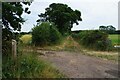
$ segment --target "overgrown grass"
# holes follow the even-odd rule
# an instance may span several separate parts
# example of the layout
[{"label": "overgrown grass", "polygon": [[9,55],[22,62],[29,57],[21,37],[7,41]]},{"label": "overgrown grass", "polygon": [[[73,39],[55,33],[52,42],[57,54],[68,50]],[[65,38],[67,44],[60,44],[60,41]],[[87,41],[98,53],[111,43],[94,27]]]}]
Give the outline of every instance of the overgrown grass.
[{"label": "overgrown grass", "polygon": [[63,77],[63,75],[59,73],[59,71],[54,68],[48,63],[42,60],[38,60],[34,57],[33,56],[35,55],[28,54],[30,55],[26,54],[28,55],[22,55],[19,59],[17,63],[13,60],[12,59],[7,62],[8,63],[4,65],[3,76],[3,78],[59,78]]},{"label": "overgrown grass", "polygon": [[46,46],[42,48],[45,49],[58,51],[73,51],[73,52],[81,50],[80,49],[80,48],[79,44],[75,41],[74,40],[71,36],[66,36],[62,38],[60,43],[56,44],[58,45]]},{"label": "overgrown grass", "polygon": [[92,51],[88,50],[90,51],[86,50],[83,50],[83,53],[82,54],[89,56],[91,56],[103,59],[110,60],[118,62],[118,54],[113,52],[108,52],[98,51],[100,52],[96,51]]},{"label": "overgrown grass", "polygon": [[9,58],[8,60],[7,58],[5,62],[4,60],[3,68],[3,72],[2,74],[3,78],[61,78],[65,76],[62,74],[49,63],[48,62],[41,59],[38,59],[38,56],[33,52],[25,52],[23,53],[19,54],[16,60]]},{"label": "overgrown grass", "polygon": [[119,41],[120,35],[118,34],[112,34],[110,35],[109,36],[110,40],[111,39],[113,45],[120,45],[120,39]]},{"label": "overgrown grass", "polygon": [[22,57],[21,55],[20,61],[20,65],[21,63],[20,68],[20,73],[22,69],[23,72],[22,72],[20,77],[27,77],[30,78],[28,77],[37,78],[58,78],[63,77],[63,75],[59,73],[59,71],[54,68],[51,64],[41,59],[38,59],[38,58],[35,54],[31,53],[32,54],[28,53],[26,55],[25,53]]}]

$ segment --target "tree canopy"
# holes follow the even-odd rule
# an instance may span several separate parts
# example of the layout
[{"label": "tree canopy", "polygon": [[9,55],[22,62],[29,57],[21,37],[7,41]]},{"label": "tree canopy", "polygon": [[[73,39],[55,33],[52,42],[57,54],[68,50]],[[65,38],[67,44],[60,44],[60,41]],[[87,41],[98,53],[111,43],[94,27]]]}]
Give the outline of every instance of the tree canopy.
[{"label": "tree canopy", "polygon": [[45,9],[45,13],[41,13],[40,15],[37,15],[41,18],[37,20],[38,23],[42,21],[42,22],[47,21],[55,23],[55,25],[57,25],[58,30],[62,33],[69,31],[70,31],[73,26],[74,22],[75,23],[78,25],[79,24],[78,21],[82,21],[81,14],[82,13],[78,10],[76,10],[70,9],[72,8],[68,6],[68,5],[60,3],[53,3],[49,5],[50,6]]},{"label": "tree canopy", "polygon": [[21,16],[23,13],[24,12],[28,14],[30,14],[30,10],[29,12],[28,7],[23,8],[23,5],[29,5],[30,7],[31,2],[3,2],[2,5],[2,24],[3,24],[2,28],[2,32],[4,36],[2,36],[3,39],[1,40],[7,40],[12,38],[13,36],[12,35],[12,31],[17,30],[15,31],[20,31],[21,30],[21,26],[25,21]]},{"label": "tree canopy", "polygon": [[16,31],[14,30],[19,31],[21,30],[21,25],[26,21],[22,18],[21,14],[22,16],[23,12],[28,13],[26,14],[30,14],[30,10],[29,12],[28,7],[23,8],[23,5],[29,5],[32,3],[30,2],[2,2],[2,25],[3,23],[2,28],[2,53],[5,54],[11,53],[10,49],[11,51],[11,39],[14,39],[12,38],[16,36],[13,35],[13,31]]},{"label": "tree canopy", "polygon": [[14,29],[12,30],[15,30],[20,31],[21,27],[21,24],[26,21],[20,16],[22,15],[24,11],[29,14],[30,14],[30,11],[28,11],[28,7],[24,9],[23,10],[23,5],[21,4],[29,5],[32,3],[28,2],[22,2],[24,3],[18,2],[3,2],[2,5],[2,19],[3,27],[9,30],[10,30],[10,27]]}]

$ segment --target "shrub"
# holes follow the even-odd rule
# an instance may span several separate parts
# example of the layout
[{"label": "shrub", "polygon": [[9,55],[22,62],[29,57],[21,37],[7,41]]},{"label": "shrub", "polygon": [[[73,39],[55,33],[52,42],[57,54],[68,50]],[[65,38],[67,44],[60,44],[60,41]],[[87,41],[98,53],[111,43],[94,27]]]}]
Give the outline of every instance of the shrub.
[{"label": "shrub", "polygon": [[101,51],[106,50],[110,50],[112,45],[111,46],[111,42],[108,38],[108,34],[104,32],[97,30],[86,30],[88,31],[83,31],[78,34],[77,35],[77,40],[79,40],[79,41],[82,45],[91,49],[99,50],[103,50]]},{"label": "shrub", "polygon": [[45,22],[41,23],[41,24],[37,26],[32,29],[32,43],[36,45],[37,46],[38,46],[41,45],[39,46],[46,45],[55,44],[59,42],[61,37],[61,36],[60,32],[59,32],[54,24],[48,22]]},{"label": "shrub", "polygon": [[79,35],[76,33],[72,33],[71,35],[74,39],[79,40]]}]

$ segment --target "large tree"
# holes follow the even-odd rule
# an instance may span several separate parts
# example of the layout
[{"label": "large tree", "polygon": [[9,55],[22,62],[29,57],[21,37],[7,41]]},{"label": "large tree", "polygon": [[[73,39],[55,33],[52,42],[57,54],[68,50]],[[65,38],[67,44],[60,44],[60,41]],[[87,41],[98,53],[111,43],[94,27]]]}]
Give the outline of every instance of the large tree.
[{"label": "large tree", "polygon": [[20,16],[22,15],[24,11],[29,14],[30,14],[30,11],[28,11],[28,7],[24,9],[23,8],[23,4],[30,5],[30,2],[22,2],[24,3],[18,2],[3,2],[2,5],[2,19],[3,27],[9,29],[10,29],[10,27],[14,29],[12,30],[15,30],[20,31],[21,27],[21,25],[24,21],[25,22],[23,18]]},{"label": "large tree", "polygon": [[5,54],[11,53],[10,49],[11,51],[11,40],[13,37],[13,31],[16,31],[14,30],[19,31],[21,30],[21,25],[26,21],[22,18],[21,14],[22,16],[23,12],[28,13],[26,14],[30,14],[30,10],[29,12],[28,7],[23,8],[23,5],[29,5],[32,3],[30,2],[2,2],[2,25],[3,23],[2,28],[2,53]]},{"label": "large tree", "polygon": [[38,23],[42,21],[47,21],[56,23],[54,24],[57,25],[58,30],[63,34],[65,32],[70,31],[73,26],[74,22],[75,23],[78,25],[79,24],[78,21],[82,21],[81,16],[81,12],[78,10],[72,10],[70,6],[69,8],[68,5],[60,3],[53,3],[49,5],[50,6],[45,9],[45,13],[41,13],[40,15],[37,15],[41,18],[37,20]]},{"label": "large tree", "polygon": [[10,36],[12,32],[16,30],[16,31],[20,31],[21,29],[21,25],[26,21],[20,16],[24,13],[23,12],[30,14],[30,11],[28,11],[28,7],[24,8],[23,9],[23,5],[29,5],[32,3],[30,2],[3,2],[2,5],[2,24],[3,24],[2,28],[3,32],[2,30],[3,34],[3,37],[2,37],[4,40],[9,38],[13,36]]}]

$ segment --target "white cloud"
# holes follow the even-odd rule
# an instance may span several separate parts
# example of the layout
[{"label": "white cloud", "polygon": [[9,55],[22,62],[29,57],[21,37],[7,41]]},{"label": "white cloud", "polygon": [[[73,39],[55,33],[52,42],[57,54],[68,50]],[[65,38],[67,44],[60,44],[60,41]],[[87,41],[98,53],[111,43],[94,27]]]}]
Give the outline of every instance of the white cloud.
[{"label": "white cloud", "polygon": [[36,24],[36,20],[38,19],[38,14],[42,13],[46,10],[44,9],[50,5],[48,4],[54,3],[52,2],[57,3],[62,3],[66,4],[72,8],[73,9],[77,9],[81,11],[82,15],[81,18],[82,16],[83,21],[79,22],[80,23],[77,27],[75,24],[73,28],[72,29],[72,30],[85,29],[96,29],[101,25],[106,25],[104,26],[111,25],[112,25],[116,27],[117,29],[118,25],[118,1],[120,0],[46,0],[42,1],[38,0],[34,0],[34,1],[30,7],[31,13],[32,14],[28,15],[23,14],[24,17],[28,19],[28,20],[22,28],[22,31],[30,31],[33,26],[33,24]]},{"label": "white cloud", "polygon": [[104,26],[111,25],[112,25],[118,29],[118,9],[117,5],[118,7],[117,3],[107,2],[99,2],[101,3],[93,2],[85,2],[87,3],[83,3],[87,5],[82,5],[81,9],[84,11],[82,11],[83,15],[83,21],[79,23],[81,24],[77,27],[73,26],[75,27],[71,30],[82,29],[96,29],[101,25],[106,25]]}]

